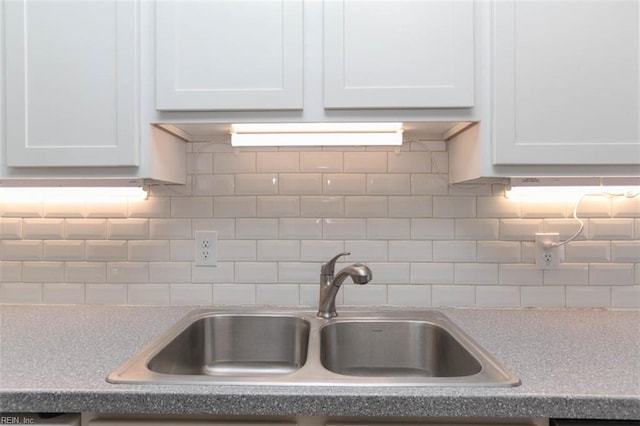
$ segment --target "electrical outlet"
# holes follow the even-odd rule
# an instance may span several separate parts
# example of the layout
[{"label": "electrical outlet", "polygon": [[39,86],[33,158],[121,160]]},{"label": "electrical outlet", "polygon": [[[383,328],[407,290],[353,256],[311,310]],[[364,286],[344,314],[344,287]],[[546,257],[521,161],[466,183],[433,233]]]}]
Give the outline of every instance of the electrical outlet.
[{"label": "electrical outlet", "polygon": [[217,266],[217,231],[196,231],[195,236],[194,258],[196,266]]},{"label": "electrical outlet", "polygon": [[551,270],[559,268],[561,260],[560,258],[561,254],[561,249],[557,246],[549,246],[550,244],[559,243],[559,233],[535,233],[535,252],[536,268],[543,270]]}]

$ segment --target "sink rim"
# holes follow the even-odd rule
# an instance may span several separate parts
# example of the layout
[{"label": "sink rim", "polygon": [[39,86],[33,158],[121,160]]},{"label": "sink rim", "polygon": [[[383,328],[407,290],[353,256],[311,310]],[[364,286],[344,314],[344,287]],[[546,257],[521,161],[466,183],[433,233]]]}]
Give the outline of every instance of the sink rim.
[{"label": "sink rim", "polygon": [[[453,387],[512,387],[520,385],[521,381],[495,357],[476,342],[444,314],[436,310],[343,310],[338,317],[328,320],[317,317],[315,311],[297,308],[287,309],[247,309],[203,308],[191,311],[146,345],[140,350],[113,370],[106,378],[107,382],[114,384],[155,384],[226,385],[323,386],[353,386],[430,387],[438,386]],[[149,361],[179,334],[196,321],[210,316],[246,316],[255,317],[264,316],[297,318],[309,322],[309,334],[306,363],[298,369],[288,374],[265,376],[221,376],[164,374],[149,370],[148,365]],[[370,377],[343,375],[328,370],[321,363],[320,333],[323,328],[334,324],[346,322],[377,322],[375,321],[416,322],[427,322],[443,328],[453,336],[481,365],[481,370],[476,374],[469,376],[416,378],[412,377],[389,377],[382,376]]]}]

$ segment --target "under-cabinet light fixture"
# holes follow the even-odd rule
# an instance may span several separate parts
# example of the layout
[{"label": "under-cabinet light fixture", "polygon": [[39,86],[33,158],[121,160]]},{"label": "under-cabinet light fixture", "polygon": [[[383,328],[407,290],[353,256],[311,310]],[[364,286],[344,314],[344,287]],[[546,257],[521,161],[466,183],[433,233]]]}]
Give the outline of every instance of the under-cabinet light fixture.
[{"label": "under-cabinet light fixture", "polygon": [[636,178],[613,178],[609,179],[595,178],[567,178],[563,179],[547,178],[531,178],[527,179],[512,179],[511,185],[505,192],[505,197],[510,199],[547,202],[559,201],[575,202],[586,195],[600,195],[621,196],[632,198],[640,195],[640,181]]},{"label": "under-cabinet light fixture", "polygon": [[10,187],[0,186],[0,203],[21,202],[41,202],[39,201],[66,203],[69,202],[108,202],[141,201],[147,199],[147,192],[145,188],[140,186],[122,187],[82,187],[50,186],[36,187],[14,186]]},{"label": "under-cabinet light fixture", "polygon": [[231,125],[231,144],[235,147],[262,146],[343,146],[366,145],[380,145],[397,146],[402,144],[402,123],[386,123],[257,123],[235,124]]}]

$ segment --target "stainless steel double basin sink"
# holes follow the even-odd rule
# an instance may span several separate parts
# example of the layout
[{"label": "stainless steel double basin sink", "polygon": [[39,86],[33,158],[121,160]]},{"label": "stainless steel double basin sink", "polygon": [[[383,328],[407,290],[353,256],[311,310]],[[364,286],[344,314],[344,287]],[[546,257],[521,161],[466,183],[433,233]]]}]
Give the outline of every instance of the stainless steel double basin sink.
[{"label": "stainless steel double basin sink", "polygon": [[263,310],[246,313],[231,311],[198,310],[192,312],[109,375],[107,380],[112,383],[191,384],[346,385],[419,386],[516,386],[521,382],[495,358],[476,343],[443,314],[435,311],[421,311],[345,312],[339,317],[328,320],[320,318],[309,312]]}]

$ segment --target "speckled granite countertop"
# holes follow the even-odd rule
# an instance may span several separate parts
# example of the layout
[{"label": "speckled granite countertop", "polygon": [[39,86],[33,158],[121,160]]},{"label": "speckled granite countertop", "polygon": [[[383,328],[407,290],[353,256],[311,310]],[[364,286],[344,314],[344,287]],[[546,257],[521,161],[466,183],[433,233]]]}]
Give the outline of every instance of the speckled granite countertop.
[{"label": "speckled granite countertop", "polygon": [[621,419],[640,419],[640,311],[578,310],[441,310],[475,340],[500,360],[523,381],[521,386],[512,388],[401,387],[311,386],[275,386],[114,385],[104,381],[107,374],[192,309],[187,307],[16,306],[0,304],[0,412],[37,412],[170,413],[248,415],[443,416],[548,417]]}]

